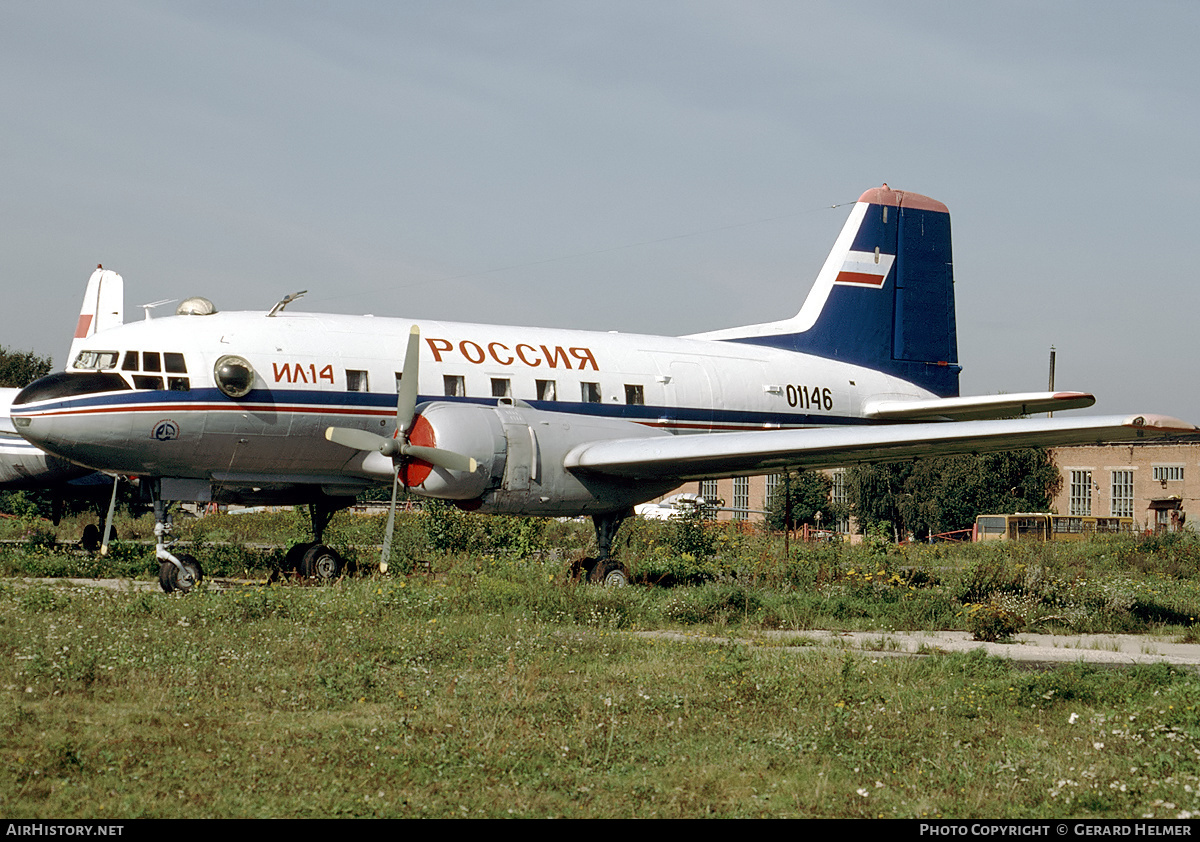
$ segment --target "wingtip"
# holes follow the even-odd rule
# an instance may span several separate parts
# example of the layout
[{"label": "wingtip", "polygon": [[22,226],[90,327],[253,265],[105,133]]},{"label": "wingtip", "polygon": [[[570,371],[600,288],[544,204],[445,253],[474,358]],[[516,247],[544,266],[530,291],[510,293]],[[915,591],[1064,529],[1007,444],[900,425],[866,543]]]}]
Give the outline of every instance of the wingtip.
[{"label": "wingtip", "polygon": [[1182,435],[1200,433],[1200,427],[1170,416],[1154,414],[1139,414],[1127,417],[1125,425],[1133,428],[1156,432],[1162,434],[1171,434]]}]

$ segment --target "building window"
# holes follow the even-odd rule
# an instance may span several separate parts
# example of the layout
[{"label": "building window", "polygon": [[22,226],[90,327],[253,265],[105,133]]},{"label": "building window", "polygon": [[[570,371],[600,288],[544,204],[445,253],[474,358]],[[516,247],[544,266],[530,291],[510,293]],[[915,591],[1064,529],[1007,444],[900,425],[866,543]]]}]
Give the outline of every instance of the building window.
[{"label": "building window", "polygon": [[492,396],[498,398],[512,398],[511,384],[511,380],[504,378],[491,378]]},{"label": "building window", "polygon": [[466,397],[464,375],[444,375],[444,394],[448,397]]},{"label": "building window", "polygon": [[782,474],[765,475],[764,482],[764,495],[763,502],[764,508],[769,508],[771,502],[771,498],[782,485]]},{"label": "building window", "polygon": [[735,477],[733,480],[733,518],[738,521],[747,520],[749,516],[749,477]]},{"label": "building window", "polygon": [[625,401],[627,405],[644,405],[644,389],[642,385],[638,384],[637,385],[625,384]]},{"label": "building window", "polygon": [[1153,479],[1156,481],[1182,481],[1184,478],[1184,465],[1157,465],[1153,467]]},{"label": "building window", "polygon": [[346,370],[346,374],[347,390],[351,392],[364,392],[369,391],[368,374],[365,370]]},{"label": "building window", "polygon": [[[839,510],[843,512],[848,511],[849,499],[846,482],[846,469],[836,469],[829,472],[832,482],[830,494],[830,503],[843,507]],[[850,529],[849,518],[848,514],[842,514],[833,521],[832,528],[839,533],[849,533]]]},{"label": "building window", "polygon": [[703,499],[704,503],[702,510],[705,520],[714,520],[716,516],[716,510],[722,503],[718,496],[718,485],[717,480],[702,480],[699,484],[699,496]]},{"label": "building window", "polygon": [[1114,470],[1111,474],[1111,517],[1132,517],[1134,507],[1133,470]]},{"label": "building window", "polygon": [[832,482],[831,491],[831,502],[834,504],[848,504],[849,500],[846,485],[846,473],[845,469],[834,469],[830,474]]},{"label": "building window", "polygon": [[1070,516],[1090,516],[1092,512],[1092,472],[1088,470],[1072,470],[1070,474],[1071,478],[1070,484],[1069,511]]},{"label": "building window", "polygon": [[552,380],[536,380],[537,398],[543,401],[556,401],[556,381]]},{"label": "building window", "polygon": [[598,403],[602,402],[602,397],[599,383],[589,382],[581,382],[581,391],[582,401],[586,403]]}]

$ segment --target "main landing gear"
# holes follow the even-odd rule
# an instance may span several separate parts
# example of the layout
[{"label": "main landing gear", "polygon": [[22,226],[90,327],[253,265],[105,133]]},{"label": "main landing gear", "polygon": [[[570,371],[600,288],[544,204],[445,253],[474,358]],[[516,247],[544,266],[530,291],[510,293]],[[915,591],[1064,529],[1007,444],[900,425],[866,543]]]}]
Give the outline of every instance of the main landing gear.
[{"label": "main landing gear", "polygon": [[[287,552],[284,563],[286,572],[295,572],[300,578],[324,582],[333,580],[346,573],[353,572],[354,565],[322,542],[323,533],[334,513],[349,504],[334,498],[337,502],[317,502],[309,505],[314,540],[294,545]],[[172,519],[167,502],[162,499],[160,486],[156,481],[150,489],[155,521],[155,553],[160,565],[159,579],[163,592],[189,593],[203,580],[203,570],[198,560],[190,554],[171,552]]]},{"label": "main landing gear", "polygon": [[597,539],[598,553],[597,558],[581,558],[572,563],[570,570],[570,578],[577,581],[585,578],[589,582],[610,587],[625,587],[629,581],[628,569],[619,561],[611,557],[612,542],[622,522],[634,513],[631,508],[623,511],[592,516]]},{"label": "main landing gear", "polygon": [[285,555],[284,568],[286,572],[295,572],[301,579],[311,579],[324,582],[333,580],[346,573],[353,573],[353,563],[349,562],[334,550],[323,544],[323,532],[335,512],[344,507],[320,503],[311,503],[309,508],[314,540],[293,545]]}]

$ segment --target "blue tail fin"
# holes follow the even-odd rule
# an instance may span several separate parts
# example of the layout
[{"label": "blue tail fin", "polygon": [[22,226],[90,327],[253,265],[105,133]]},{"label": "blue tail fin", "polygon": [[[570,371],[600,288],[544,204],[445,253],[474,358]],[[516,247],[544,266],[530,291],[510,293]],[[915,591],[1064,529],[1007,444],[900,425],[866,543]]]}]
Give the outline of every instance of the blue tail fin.
[{"label": "blue tail fin", "polygon": [[865,366],[897,376],[943,397],[959,395],[950,221],[947,206],[927,197],[884,187],[866,191],[855,205],[799,314],[788,320],[702,334],[696,338],[722,339],[777,347]]}]

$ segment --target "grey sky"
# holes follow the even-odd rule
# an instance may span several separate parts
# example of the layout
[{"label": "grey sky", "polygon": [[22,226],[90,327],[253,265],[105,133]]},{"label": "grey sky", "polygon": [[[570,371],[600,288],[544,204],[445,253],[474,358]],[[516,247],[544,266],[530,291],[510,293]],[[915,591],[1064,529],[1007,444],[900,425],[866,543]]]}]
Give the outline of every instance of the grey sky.
[{"label": "grey sky", "polygon": [[849,210],[843,205],[881,182],[941,199],[952,210],[963,393],[1044,389],[1049,346],[1058,346],[1058,386],[1096,392],[1097,412],[1160,411],[1200,422],[1193,332],[1199,298],[1188,254],[1196,236],[1189,201],[1198,191],[1195,43],[1200,33],[1200,4],[1192,2],[669,2],[38,2],[13,0],[0,7],[0,250],[5,276],[0,345],[52,355],[61,368],[87,276],[98,262],[125,275],[128,317],[144,302],[203,294],[223,309],[266,309],[285,293],[308,288],[302,309],[680,334],[794,315]]}]

